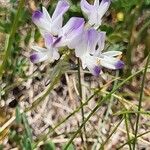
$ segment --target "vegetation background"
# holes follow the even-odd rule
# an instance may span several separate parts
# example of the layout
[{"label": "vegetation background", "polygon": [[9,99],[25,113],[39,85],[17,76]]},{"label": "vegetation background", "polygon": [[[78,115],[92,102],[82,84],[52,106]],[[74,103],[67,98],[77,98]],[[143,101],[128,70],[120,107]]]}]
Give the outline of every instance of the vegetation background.
[{"label": "vegetation background", "polygon": [[[52,13],[57,3],[57,0],[0,0],[0,149],[9,150],[25,150],[42,149],[46,150],[65,149],[71,150],[80,149],[95,150],[99,149],[110,150],[123,149],[138,150],[150,150],[150,67],[149,63],[150,59],[150,0],[112,0],[110,8],[103,19],[101,30],[106,31],[107,35],[105,50],[117,50],[123,52],[122,58],[125,63],[125,69],[117,71],[112,71],[105,69],[103,76],[95,77],[91,75],[88,71],[81,69],[80,63],[74,56],[73,52],[64,48],[61,52],[62,58],[53,64],[46,63],[32,64],[29,59],[31,52],[31,44],[35,42],[42,46],[43,41],[38,30],[31,20],[32,12],[43,5]],[[72,16],[83,16],[80,9],[79,0],[70,0],[71,7],[64,17],[64,23]]]}]

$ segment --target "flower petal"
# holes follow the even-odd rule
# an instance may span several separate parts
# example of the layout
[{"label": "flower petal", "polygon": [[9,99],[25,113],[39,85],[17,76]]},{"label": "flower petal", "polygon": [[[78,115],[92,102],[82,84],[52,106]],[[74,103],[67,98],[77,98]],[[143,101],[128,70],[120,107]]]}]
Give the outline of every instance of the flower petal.
[{"label": "flower petal", "polygon": [[98,76],[100,74],[101,70],[101,69],[98,63],[97,62],[97,58],[93,56],[92,56],[88,53],[87,53],[82,57],[81,58],[83,70],[84,69],[87,67],[91,73],[95,76]]},{"label": "flower petal", "polygon": [[115,63],[115,68],[118,69],[122,69],[124,66],[124,62],[119,60],[120,61],[117,61],[116,65]]},{"label": "flower petal", "polygon": [[95,76],[99,76],[101,72],[101,70],[100,66],[94,66],[94,68],[89,68],[90,72]]},{"label": "flower petal", "polygon": [[64,0],[60,0],[59,2],[58,0],[58,3],[52,16],[52,21],[53,21],[59,16],[64,14],[69,8],[69,3]]},{"label": "flower petal", "polygon": [[60,54],[59,54],[57,49],[53,49],[53,54],[52,59],[54,60],[58,60],[60,58]]},{"label": "flower petal", "polygon": [[31,53],[30,59],[32,63],[38,63],[46,60],[47,58],[48,60],[48,56],[46,52],[36,52],[32,54]]},{"label": "flower petal", "polygon": [[89,15],[89,19],[88,23],[96,29],[101,25],[101,18],[99,16],[98,12],[98,8],[94,8],[96,9],[93,9]]},{"label": "flower petal", "polygon": [[47,50],[48,49],[37,46],[31,46],[31,50],[32,49],[38,52],[46,52]]},{"label": "flower petal", "polygon": [[86,15],[90,15],[89,14],[93,9],[94,8],[92,4],[91,6],[86,0],[81,0],[80,6],[81,4],[81,9]]},{"label": "flower petal", "polygon": [[42,7],[42,9],[45,19],[50,21],[51,23],[52,21],[52,20],[46,8],[44,7]]},{"label": "flower petal", "polygon": [[87,49],[90,54],[94,54],[96,49],[96,47],[100,37],[99,36],[99,32],[92,28],[88,30],[87,30],[86,34],[87,38],[87,42],[86,40],[87,44]]},{"label": "flower petal", "polygon": [[100,4],[98,12],[99,16],[99,18],[102,18],[108,9],[110,5],[111,1],[112,0],[102,0]]},{"label": "flower petal", "polygon": [[52,28],[51,29],[53,34],[56,35],[58,34],[60,29],[61,29],[63,21],[63,15],[69,8],[69,4],[64,0],[60,0],[57,5],[55,10],[52,16]]},{"label": "flower petal", "polygon": [[102,58],[100,58],[100,64],[104,67],[106,68],[115,70],[116,69],[120,69],[124,67],[124,63],[118,59],[116,58],[105,56]]},{"label": "flower petal", "polygon": [[118,51],[109,51],[107,52],[103,52],[102,55],[110,56],[111,57],[118,56],[122,54],[122,52]]},{"label": "flower petal", "polygon": [[99,0],[95,0],[94,2],[94,6],[97,6],[98,8],[99,4]]},{"label": "flower petal", "polygon": [[76,40],[74,39],[77,39],[78,36],[81,35],[82,31],[83,33],[84,24],[85,22],[83,18],[77,17],[73,17],[71,18],[70,18],[68,22],[66,24],[61,30],[59,36],[59,37],[63,37],[62,38],[60,42],[61,47],[62,46],[66,46],[66,45],[70,48],[74,48],[75,44],[76,44]]},{"label": "flower petal", "polygon": [[99,37],[98,36],[98,31],[94,30],[96,29],[91,28],[87,30],[83,30],[85,31],[81,34],[83,35],[80,35],[78,44],[76,44],[75,51],[76,57],[81,57],[85,55],[86,55],[86,53],[90,54],[94,54],[95,52],[96,45],[98,41]]},{"label": "flower petal", "polygon": [[104,49],[105,44],[106,32],[99,32],[98,48],[100,52],[101,51]]},{"label": "flower petal", "polygon": [[44,37],[45,45],[47,48],[51,48],[53,43],[53,37],[49,34],[45,33],[47,34],[44,34]]},{"label": "flower petal", "polygon": [[40,30],[40,31],[43,35],[43,32],[51,32],[51,19],[46,9],[46,8],[43,7],[43,12],[42,12],[38,10],[35,11],[32,16],[32,20],[37,26]]}]

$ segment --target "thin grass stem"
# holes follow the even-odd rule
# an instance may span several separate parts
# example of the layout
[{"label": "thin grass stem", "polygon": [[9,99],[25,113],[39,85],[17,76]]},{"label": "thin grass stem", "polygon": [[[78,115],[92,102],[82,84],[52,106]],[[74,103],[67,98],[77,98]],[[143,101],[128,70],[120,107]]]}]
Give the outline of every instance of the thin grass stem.
[{"label": "thin grass stem", "polygon": [[107,138],[104,142],[104,143],[101,144],[100,150],[103,150],[104,148],[105,143],[106,144],[113,134],[117,129],[122,122],[123,120],[123,118],[122,118],[119,123],[115,126],[110,135],[109,134]]},{"label": "thin grass stem", "polygon": [[[140,112],[142,105],[143,92],[144,88],[145,80],[148,67],[148,66],[150,59],[150,51],[149,54],[147,58],[147,61],[145,67],[142,81],[141,86],[141,90],[139,99],[138,110]],[[140,113],[138,113],[137,115],[136,124],[135,131],[134,135],[135,133],[135,138],[133,142],[133,150],[135,150],[136,142],[137,142],[137,138],[139,123],[140,117]]]},{"label": "thin grass stem", "polygon": [[135,76],[141,72],[141,70],[132,75],[127,78],[122,82],[113,90],[101,100],[99,100],[97,105],[95,107],[87,117],[88,118],[85,118],[84,122],[83,122],[76,132],[71,138],[67,144],[64,150],[68,150],[67,149],[77,135],[83,127],[85,124],[90,118],[99,108],[103,102],[104,102],[110,98],[113,93],[122,86],[128,81],[130,80]]},{"label": "thin grass stem", "polygon": [[24,6],[25,0],[20,0],[18,7],[18,9],[14,20],[13,23],[10,34],[9,33],[8,41],[6,43],[5,53],[4,56],[3,61],[0,67],[0,80],[3,74],[3,71],[5,67],[8,62],[8,59],[11,59],[11,51],[12,45],[15,39],[14,36],[15,38],[16,29],[17,31],[18,23],[20,18],[21,12],[22,11]]},{"label": "thin grass stem", "polygon": [[[129,141],[131,140],[129,131],[128,122],[128,118],[129,120],[128,115],[129,114],[125,114],[124,116],[125,120],[125,123],[127,135],[128,141]],[[129,149],[132,150],[132,147],[131,142],[129,142],[128,145],[129,145]]]},{"label": "thin grass stem", "polygon": [[[128,141],[117,148],[117,150],[121,149],[127,144],[130,142],[130,143],[133,142],[134,138],[130,139],[130,141]],[[137,135],[137,139],[138,138],[149,133],[150,133],[150,131],[146,131],[148,132],[145,132],[141,134]]]},{"label": "thin grass stem", "polygon": [[[77,61],[78,59],[78,74],[79,88],[79,94],[80,98],[79,96],[80,106],[84,105],[83,104],[82,99],[83,99],[82,92],[82,88],[81,77],[81,73],[80,68],[81,70],[80,65],[80,60],[78,57]],[[84,117],[85,119],[84,114],[84,109],[82,106],[81,108],[82,122],[84,122]],[[81,134],[80,132],[81,136],[81,138],[83,143],[86,144],[84,141],[83,135],[81,130]],[[86,130],[85,126],[83,127],[85,136],[86,138]],[[86,146],[86,145],[85,144],[85,146]]]}]

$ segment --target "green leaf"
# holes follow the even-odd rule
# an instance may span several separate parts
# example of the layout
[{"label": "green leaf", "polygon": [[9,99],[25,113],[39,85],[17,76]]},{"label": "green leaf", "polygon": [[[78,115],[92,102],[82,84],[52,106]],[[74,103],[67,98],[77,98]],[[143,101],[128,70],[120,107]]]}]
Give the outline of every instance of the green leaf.
[{"label": "green leaf", "polygon": [[20,124],[22,120],[20,110],[20,109],[17,105],[16,110],[16,120],[17,124]]},{"label": "green leaf", "polygon": [[32,150],[32,144],[30,139],[28,137],[26,140],[25,146],[26,150]]},{"label": "green leaf", "polygon": [[28,123],[28,121],[25,114],[23,112],[22,116],[23,122],[25,129],[26,135],[32,142],[32,134],[31,129]]},{"label": "green leaf", "polygon": [[47,141],[44,145],[44,150],[56,150],[55,144],[51,141]]}]

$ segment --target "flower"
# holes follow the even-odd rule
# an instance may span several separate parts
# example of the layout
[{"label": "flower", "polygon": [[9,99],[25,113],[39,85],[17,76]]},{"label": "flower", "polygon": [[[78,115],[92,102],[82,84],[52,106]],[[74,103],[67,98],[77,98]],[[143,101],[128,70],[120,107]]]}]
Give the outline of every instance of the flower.
[{"label": "flower", "polygon": [[52,63],[54,60],[58,60],[60,56],[58,52],[58,50],[55,46],[54,48],[54,38],[49,34],[45,34],[44,37],[45,43],[45,47],[47,48],[43,48],[38,46],[32,46],[31,48],[37,52],[32,53],[30,57],[31,62],[36,63],[38,63],[46,60],[50,60]]},{"label": "flower", "polygon": [[82,62],[82,66],[84,70],[87,67],[92,74],[96,76],[98,76],[100,73],[101,69],[99,63],[97,62],[97,58],[93,55],[93,51],[95,51],[96,47],[97,44],[99,39],[99,35],[97,31],[91,28],[92,29],[85,30],[81,37],[80,38],[80,43],[77,44],[75,48],[75,53],[77,58],[78,56],[81,60]]},{"label": "flower", "polygon": [[61,28],[59,33],[58,36],[57,41],[56,39],[57,43],[56,41],[55,44],[57,47],[67,46],[71,49],[75,48],[75,44],[76,45],[78,41],[78,37],[82,35],[83,30],[85,21],[84,20],[83,18],[77,17],[73,17],[71,18],[70,18],[68,22]]},{"label": "flower", "polygon": [[59,59],[58,47],[59,48],[64,46],[68,46],[70,48],[74,48],[76,44],[77,40],[77,37],[80,36],[83,31],[84,25],[84,19],[79,17],[73,17],[72,16],[66,24],[66,25],[61,28],[58,34],[58,36],[53,36],[46,32],[45,32],[43,36],[44,36],[45,46],[47,48],[43,48],[36,46],[32,46],[32,49],[38,51],[34,53],[30,56],[31,61],[34,63],[42,62],[43,61],[47,59],[50,59],[52,61]]},{"label": "flower", "polygon": [[116,51],[102,52],[103,48],[104,50],[105,38],[105,32],[99,32],[92,28],[89,29],[84,31],[84,32],[81,38],[80,39],[81,42],[77,44],[77,45],[75,48],[75,52],[76,56],[80,58],[82,62],[82,66],[84,70],[87,67],[92,74],[96,76],[97,76],[100,74],[101,70],[101,66],[102,66],[109,69],[119,69],[123,68],[124,64],[120,59],[116,57],[122,54],[122,52]]},{"label": "flower", "polygon": [[45,7],[42,7],[42,12],[39,10],[37,10],[33,13],[32,18],[33,22],[36,24],[40,31],[43,36],[45,33],[49,33],[53,35],[57,35],[59,31],[62,26],[63,20],[63,15],[69,8],[69,4],[64,0],[60,0],[57,5],[53,14],[52,17],[51,17]]},{"label": "flower", "polygon": [[98,28],[101,24],[103,15],[105,14],[108,9],[111,2],[111,0],[102,0],[100,4],[99,1],[100,0],[95,0],[94,4],[92,5],[91,5],[85,0],[81,0],[81,7],[82,11],[86,14],[88,18],[88,22],[90,25],[96,27],[94,28]]}]

